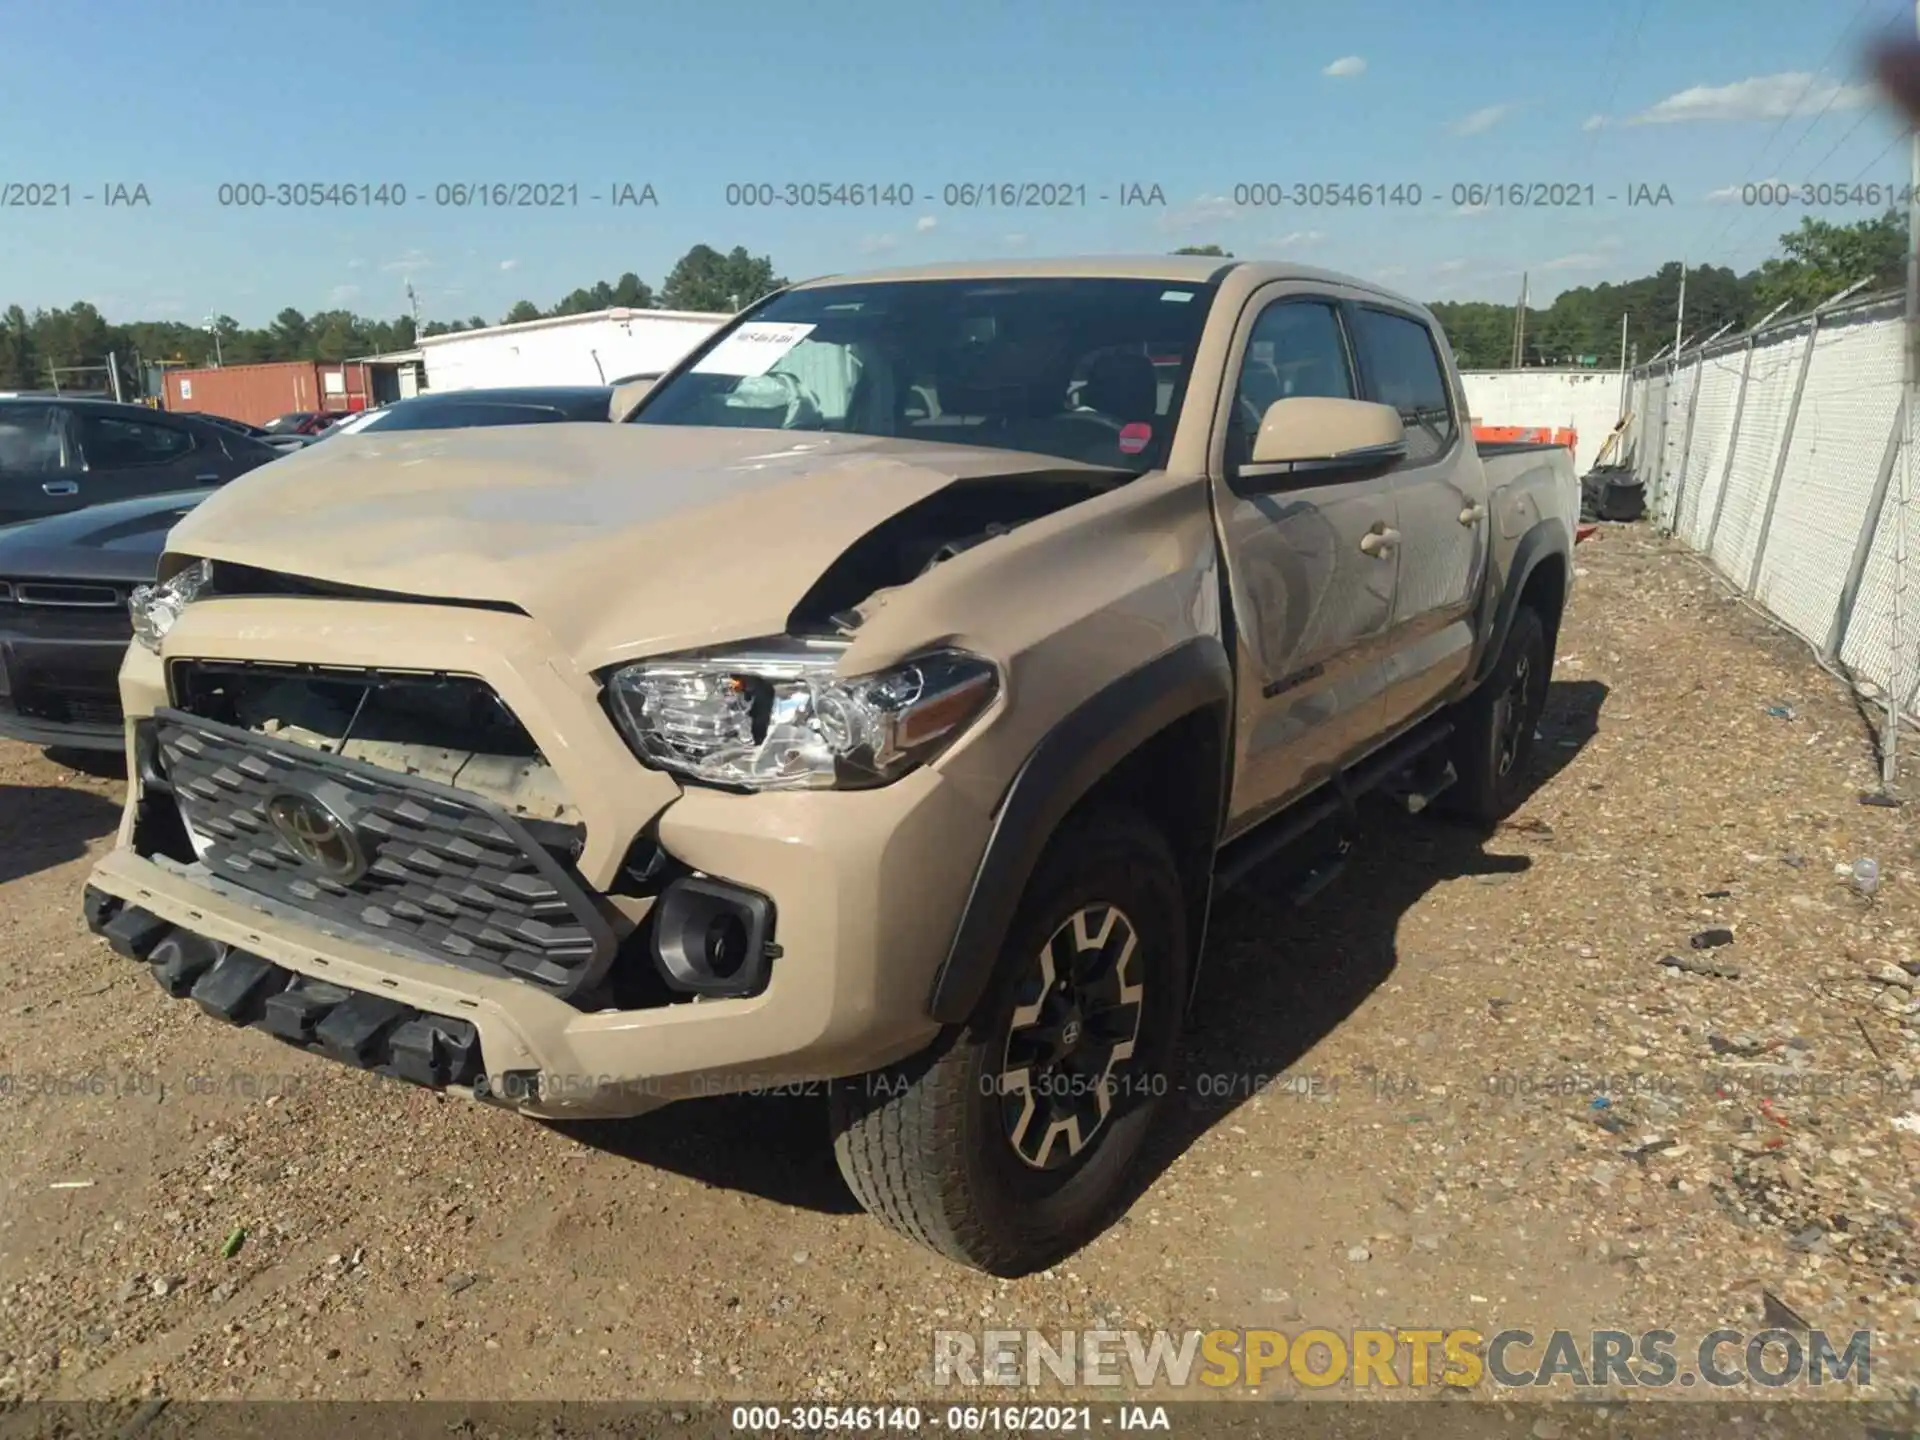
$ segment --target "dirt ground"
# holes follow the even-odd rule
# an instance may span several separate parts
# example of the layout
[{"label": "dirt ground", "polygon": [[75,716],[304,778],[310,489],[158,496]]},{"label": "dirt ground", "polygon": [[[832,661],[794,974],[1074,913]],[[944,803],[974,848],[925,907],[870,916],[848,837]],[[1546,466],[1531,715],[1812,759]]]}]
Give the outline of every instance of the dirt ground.
[{"label": "dirt ground", "polygon": [[[1873,1330],[1876,1392],[1920,1377],[1919,1036],[1912,983],[1920,916],[1916,812],[1859,804],[1878,774],[1870,734],[1845,690],[1687,558],[1635,528],[1612,527],[1578,552],[1583,572],[1559,654],[1531,800],[1488,845],[1428,821],[1384,817],[1344,877],[1302,911],[1256,881],[1221,905],[1184,1079],[1145,1191],[1124,1221],[1056,1271],[1013,1283],[980,1277],[927,1255],[858,1213],[823,1144],[824,1116],[810,1099],[694,1101],[633,1122],[564,1132],[466,1101],[378,1081],[209,1020],[86,934],[77,905],[89,861],[111,842],[123,783],[0,741],[0,1398],[890,1398],[928,1395],[933,1330],[1408,1326],[1702,1332],[1722,1326]],[[1882,882],[1870,902],[1835,871],[1876,857]],[[1661,965],[1667,955],[1739,972],[1701,975]],[[1689,937],[1722,925],[1734,942],[1696,951]]]}]

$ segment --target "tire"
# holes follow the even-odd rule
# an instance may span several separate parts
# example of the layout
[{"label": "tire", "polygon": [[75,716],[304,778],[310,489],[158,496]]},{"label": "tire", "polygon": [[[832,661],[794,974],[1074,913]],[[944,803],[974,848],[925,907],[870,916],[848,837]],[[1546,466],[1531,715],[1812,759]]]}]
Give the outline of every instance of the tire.
[{"label": "tire", "polygon": [[1508,816],[1524,798],[1537,722],[1544,707],[1551,671],[1552,651],[1543,620],[1533,607],[1524,603],[1517,608],[1499,657],[1491,674],[1457,710],[1451,756],[1458,778],[1443,795],[1445,811],[1471,823],[1491,827]]},{"label": "tire", "polygon": [[[1182,892],[1172,853],[1160,833],[1132,810],[1103,810],[1068,822],[1050,843],[1025,891],[993,979],[974,1017],[907,1062],[832,1085],[829,1104],[836,1160],[853,1193],[869,1212],[903,1235],[969,1267],[1010,1278],[1045,1268],[1077,1250],[1107,1226],[1128,1197],[1127,1182],[1170,1085],[1190,971]],[[1072,1001],[1046,988],[1079,959],[1088,976]],[[1079,1043],[1050,1071],[1047,1059],[1075,1043],[1071,1022],[1079,1021]]]}]

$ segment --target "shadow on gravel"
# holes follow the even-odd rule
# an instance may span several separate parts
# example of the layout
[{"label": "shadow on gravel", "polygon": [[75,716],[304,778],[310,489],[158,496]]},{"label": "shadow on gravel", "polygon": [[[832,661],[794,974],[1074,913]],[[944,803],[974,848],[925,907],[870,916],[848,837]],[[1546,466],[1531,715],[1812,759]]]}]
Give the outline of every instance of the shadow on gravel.
[{"label": "shadow on gravel", "polygon": [[[1487,854],[1486,844],[1513,853],[1552,840],[1524,817],[1487,836],[1460,825],[1408,816],[1384,803],[1363,803],[1364,831],[1346,871],[1303,908],[1292,904],[1281,876],[1257,872],[1217,900],[1198,995],[1188,1023],[1183,1067],[1161,1125],[1135,1178],[1134,1199],[1200,1137],[1259,1092],[1309,1102],[1311,1084],[1325,1090],[1337,1077],[1316,1076],[1304,1057],[1385,982],[1398,962],[1396,936],[1401,919],[1433,886],[1462,877],[1478,877],[1495,907],[1496,886],[1532,865],[1524,853]],[[1595,735],[1608,688],[1598,681],[1552,683],[1529,770],[1529,794],[1536,792],[1566,767]],[[1376,1084],[1404,1084],[1418,1059],[1411,1047],[1379,1056]],[[1338,1077],[1340,1086],[1369,1085],[1365,1073]],[[1434,1029],[1444,1030],[1444,1016],[1434,1017]]]},{"label": "shadow on gravel", "polygon": [[718,1188],[741,1191],[782,1204],[829,1214],[855,1214],[860,1208],[840,1176],[830,1148],[824,1089],[819,1093],[713,1097],[682,1101],[631,1120],[553,1126],[584,1145],[645,1165],[661,1168]]},{"label": "shadow on gravel", "polygon": [[96,778],[125,779],[127,774],[124,751],[102,751],[59,748],[49,748],[44,753],[49,760],[59,765]]},{"label": "shadow on gravel", "polygon": [[[1253,1094],[1248,1078],[1286,1073],[1390,974],[1396,962],[1395,935],[1401,916],[1436,883],[1474,874],[1495,879],[1529,868],[1526,856],[1483,854],[1482,838],[1461,827],[1415,820],[1382,805],[1362,807],[1369,824],[1348,870],[1308,907],[1295,908],[1258,872],[1217,904],[1196,1009],[1189,1022],[1186,1072],[1136,1180],[1135,1196],[1194,1142]],[[824,1099],[809,1095],[721,1097],[680,1102],[633,1120],[554,1126],[581,1143],[635,1162],[796,1207],[838,1215],[859,1210],[831,1158]],[[1535,791],[1565,767],[1596,732],[1607,688],[1596,681],[1552,684],[1529,775]],[[1520,847],[1534,838],[1523,828],[1499,832]]]},{"label": "shadow on gravel", "polygon": [[121,806],[113,800],[83,789],[46,786],[0,784],[0,884],[64,864],[86,854],[88,843],[113,832],[120,820]]}]

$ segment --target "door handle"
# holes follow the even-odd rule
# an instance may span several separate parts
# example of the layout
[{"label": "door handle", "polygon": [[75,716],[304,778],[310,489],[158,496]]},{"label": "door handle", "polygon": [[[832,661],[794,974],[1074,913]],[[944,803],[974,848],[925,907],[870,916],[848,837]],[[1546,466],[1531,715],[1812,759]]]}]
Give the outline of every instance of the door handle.
[{"label": "door handle", "polygon": [[1371,556],[1381,556],[1393,550],[1402,538],[1397,530],[1387,528],[1372,531],[1362,537],[1358,545],[1362,552]]},{"label": "door handle", "polygon": [[1485,505],[1480,503],[1472,503],[1461,510],[1459,520],[1462,525],[1473,525],[1486,516],[1487,510]]},{"label": "door handle", "polygon": [[44,483],[41,488],[46,495],[53,496],[71,496],[77,494],[79,488],[76,481],[52,481]]}]

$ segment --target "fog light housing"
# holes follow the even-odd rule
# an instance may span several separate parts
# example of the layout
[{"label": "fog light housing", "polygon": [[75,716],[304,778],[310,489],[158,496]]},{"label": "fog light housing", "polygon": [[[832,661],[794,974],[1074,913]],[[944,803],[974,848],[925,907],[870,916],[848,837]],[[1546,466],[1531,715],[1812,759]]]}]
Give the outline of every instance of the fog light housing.
[{"label": "fog light housing", "polygon": [[775,915],[772,900],[761,894],[717,879],[687,877],[672,882],[663,892],[651,915],[651,946],[653,959],[667,985],[681,993],[737,997],[755,994],[764,988],[779,948],[771,942]]}]

